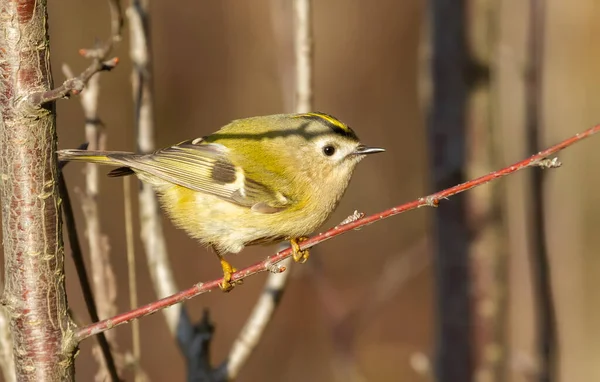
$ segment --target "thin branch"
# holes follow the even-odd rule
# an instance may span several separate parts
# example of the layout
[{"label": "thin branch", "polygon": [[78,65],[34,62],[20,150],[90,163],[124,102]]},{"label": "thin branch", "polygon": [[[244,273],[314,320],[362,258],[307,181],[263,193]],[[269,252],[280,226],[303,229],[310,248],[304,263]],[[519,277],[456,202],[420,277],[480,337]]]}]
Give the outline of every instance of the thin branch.
[{"label": "thin branch", "polygon": [[[409,202],[352,222],[334,227],[301,243],[299,249],[307,249],[347,232],[369,225],[381,220],[421,207],[437,207],[441,200],[447,199],[452,196],[530,167],[554,168],[560,166],[560,162],[556,159],[545,159],[559,151],[593,135],[600,131],[600,124],[565,140],[524,160],[518,162],[499,170],[419,199]],[[200,282],[187,289],[136,309],[84,327],[77,331],[75,337],[79,341],[131,321],[157,312],[165,308],[218,288],[223,279],[219,278],[205,283]],[[292,255],[292,250],[288,248],[273,255],[262,261],[236,272],[232,276],[232,282],[244,279],[255,274],[267,271],[274,272],[282,272],[286,270],[282,267],[278,267],[278,263]]]},{"label": "thin branch", "polygon": [[[100,209],[98,204],[99,188],[98,164],[86,164],[86,181],[85,192],[80,195],[82,209],[84,213],[84,217],[89,248],[92,277],[96,299],[94,305],[98,311],[98,315],[102,317],[110,317],[117,312],[116,303],[117,288],[113,269],[110,260],[108,238],[102,231],[100,219]],[[81,95],[80,100],[85,118],[85,136],[87,143],[87,148],[91,150],[105,150],[107,137],[98,115],[98,105],[100,90],[100,75],[96,75],[90,79],[85,90]],[[114,381],[115,376],[112,367],[116,366],[112,353],[107,360],[108,352],[101,345],[100,355],[97,348],[92,349],[95,357],[103,356],[99,360],[100,368],[95,378],[100,381],[105,380],[108,373]],[[119,348],[114,333],[106,336],[113,349]],[[68,77],[72,77],[72,73],[68,65],[63,65],[63,72]],[[84,270],[82,274],[87,276]]]},{"label": "thin branch", "polygon": [[313,57],[312,49],[313,45],[311,14],[311,0],[294,0],[295,49],[296,67],[296,112],[301,113],[312,111],[313,89],[312,63]]},{"label": "thin branch", "polygon": [[[147,1],[139,0],[131,0],[126,13],[130,23],[130,54],[133,64],[132,80],[134,101],[135,127],[137,134],[138,151],[142,153],[152,152],[155,148],[154,137],[154,127],[153,104],[151,76],[152,75],[149,31]],[[174,294],[179,290],[176,284],[169,258],[161,220],[159,203],[153,190],[145,184],[140,183],[139,196],[139,205],[141,237],[152,281],[156,294],[160,298]],[[177,335],[178,325],[182,307],[178,306],[163,311],[169,329],[173,337]]]},{"label": "thin branch", "polygon": [[109,5],[111,20],[111,34],[107,41],[100,46],[92,49],[82,49],[78,52],[83,56],[92,59],[92,63],[78,76],[69,78],[59,87],[51,90],[40,92],[32,93],[28,98],[29,103],[35,107],[39,107],[47,103],[79,94],[83,90],[90,79],[98,72],[112,70],[119,62],[118,58],[108,58],[115,44],[121,40],[121,32],[123,23],[123,19],[120,4],[120,0],[109,0]]},{"label": "thin branch", "polygon": [[[67,186],[62,173],[59,177],[59,190],[62,200],[62,208],[72,257],[76,270],[84,299],[90,318],[94,321],[98,321],[99,317],[91,285],[89,281],[78,235],[72,206]],[[101,350],[108,373],[113,381],[119,381],[117,369],[108,341],[104,333],[103,333],[96,339]]]},{"label": "thin branch", "polygon": [[[126,234],[127,251],[128,271],[130,306],[131,309],[135,309],[138,305],[137,283],[135,253],[133,227],[133,222],[131,196],[131,182],[129,177],[123,177],[123,188],[125,205],[124,206]],[[132,323],[132,353],[136,364],[139,364],[141,359],[140,333],[139,322]],[[135,381],[139,379],[137,371],[136,373]]]},{"label": "thin branch", "polygon": [[[540,171],[534,171],[530,176],[532,201],[530,219],[532,238],[530,245],[531,266],[536,310],[536,332],[537,349],[540,360],[539,382],[550,382],[556,379],[557,373],[557,334],[556,315],[553,301],[549,259],[548,255],[544,206],[544,174]],[[528,65],[525,82],[527,146],[529,150],[538,150],[540,146],[540,131],[543,125],[542,118],[542,88],[544,33],[545,16],[545,0],[530,0],[528,48]]]},{"label": "thin branch", "polygon": [[[254,308],[233,345],[228,357],[222,367],[225,371],[226,377],[230,380],[236,379],[242,368],[260,341],[266,328],[271,320],[278,306],[289,279],[290,271],[281,273],[269,273],[261,294]],[[312,76],[313,58],[311,0],[294,0],[293,4],[295,51],[295,87],[296,91],[295,110],[298,113],[308,112],[312,110],[313,80]],[[280,266],[287,268],[291,266],[292,262],[288,257]]]}]

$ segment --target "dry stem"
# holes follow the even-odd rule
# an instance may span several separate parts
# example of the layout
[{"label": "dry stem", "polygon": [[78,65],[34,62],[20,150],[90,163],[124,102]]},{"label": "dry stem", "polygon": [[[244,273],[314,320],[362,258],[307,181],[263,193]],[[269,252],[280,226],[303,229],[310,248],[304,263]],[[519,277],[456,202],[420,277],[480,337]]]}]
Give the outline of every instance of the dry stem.
[{"label": "dry stem", "polygon": [[[514,173],[526,168],[539,166],[540,161],[575,143],[587,138],[600,131],[600,124],[563,141],[524,160],[518,162],[499,170],[469,181],[446,189],[441,191],[369,216],[344,225],[337,226],[325,232],[315,236],[300,244],[300,249],[307,249],[342,234],[374,223],[381,220],[424,206],[437,207],[440,201],[473,188]],[[223,280],[219,278],[211,281],[196,284],[190,288],[128,312],[120,314],[109,319],[89,325],[77,331],[76,338],[80,341],[91,336],[131,321],[157,312],[165,308],[210,291],[217,288]],[[292,251],[288,248],[273,255],[262,261],[236,272],[232,276],[233,281],[241,280],[255,274],[273,269],[272,265],[278,263],[292,255]]]},{"label": "dry stem", "polygon": [[[98,201],[99,185],[98,164],[87,164],[85,193],[81,195],[81,204],[84,215],[91,262],[91,270],[95,299],[94,303],[95,311],[91,316],[108,317],[116,313],[116,281],[110,261],[108,238],[102,231],[100,221]],[[85,135],[89,150],[104,150],[106,145],[106,135],[98,115],[99,84],[100,76],[96,75],[89,79],[87,86],[80,99],[85,118]],[[95,378],[100,381],[106,380],[109,376],[114,382],[119,380],[114,359],[109,348],[117,349],[115,333],[107,333],[106,340],[110,344],[108,349],[104,348],[107,344],[99,343],[100,348],[94,346],[93,353],[101,367]],[[63,71],[67,77],[73,77],[68,65],[63,65]],[[87,272],[82,274],[87,278]],[[90,298],[85,293],[85,298]]]},{"label": "dry stem", "polygon": [[[147,1],[141,0],[132,0],[126,13],[130,23],[130,55],[133,62],[133,70],[132,77],[138,150],[142,153],[149,153],[155,149],[154,136],[154,127],[153,104],[151,76],[152,74],[148,19]],[[143,243],[151,278],[156,294],[160,298],[176,293],[179,288],[177,287],[167,251],[158,201],[152,189],[142,183],[139,190],[139,204],[141,239]],[[179,319],[181,312],[181,305],[163,311],[170,332],[176,336]]]},{"label": "dry stem", "polygon": [[[134,240],[131,195],[131,182],[130,177],[124,177],[123,180],[124,201],[126,235],[127,249],[128,271],[130,302],[130,308],[135,309],[138,305],[137,283]],[[137,321],[132,324],[132,354],[136,363],[139,364],[141,359],[140,332],[139,323]],[[136,382],[139,378],[136,368]]]},{"label": "dry stem", "polygon": [[[558,347],[556,315],[553,299],[550,266],[547,244],[544,203],[545,197],[543,172],[531,173],[531,210],[529,214],[532,240],[530,242],[530,254],[533,285],[536,308],[536,344],[540,365],[538,382],[550,382],[557,379],[557,359]],[[530,0],[528,42],[528,64],[525,82],[527,148],[535,152],[540,146],[540,131],[543,125],[542,116],[542,78],[543,72],[544,28],[546,20],[545,0]],[[545,163],[544,166],[553,166],[553,163]]]}]

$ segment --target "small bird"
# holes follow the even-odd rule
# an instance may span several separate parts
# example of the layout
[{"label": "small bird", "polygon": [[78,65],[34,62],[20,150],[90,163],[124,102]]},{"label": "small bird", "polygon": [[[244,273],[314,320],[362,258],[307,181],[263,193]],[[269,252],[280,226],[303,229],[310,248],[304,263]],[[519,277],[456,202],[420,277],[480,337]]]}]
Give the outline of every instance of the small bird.
[{"label": "small bird", "polygon": [[81,161],[116,166],[108,175],[114,177],[136,175],[156,191],[163,207],[175,225],[214,250],[220,260],[223,273],[222,291],[230,291],[234,286],[230,276],[237,270],[223,257],[227,253],[238,253],[247,245],[268,244],[289,240],[293,250],[293,257],[296,262],[305,262],[309,255],[308,250],[301,250],[298,243],[304,240],[327,219],[337,206],[347,187],[355,167],[366,155],[386,151],[381,148],[362,145],[352,129],[331,115],[318,112],[296,114],[280,114],[235,120],[212,135],[185,141],[149,154],[114,151],[94,151],[71,149],[58,151],[59,161]]}]

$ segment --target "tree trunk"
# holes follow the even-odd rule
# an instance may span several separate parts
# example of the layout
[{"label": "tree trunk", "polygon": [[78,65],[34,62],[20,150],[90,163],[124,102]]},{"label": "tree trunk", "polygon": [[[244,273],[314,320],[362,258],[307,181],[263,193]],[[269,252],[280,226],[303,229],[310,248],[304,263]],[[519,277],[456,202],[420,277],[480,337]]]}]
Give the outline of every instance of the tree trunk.
[{"label": "tree trunk", "polygon": [[69,316],[64,279],[64,251],[61,233],[60,206],[57,183],[58,172],[55,152],[57,144],[54,103],[38,109],[27,102],[30,94],[51,89],[52,83],[50,67],[46,0],[0,0],[0,81],[0,137],[1,189],[5,266],[5,288],[2,302],[10,316],[17,379],[24,381],[45,381],[72,380],[74,376],[73,353],[76,347],[72,334],[74,326]]}]

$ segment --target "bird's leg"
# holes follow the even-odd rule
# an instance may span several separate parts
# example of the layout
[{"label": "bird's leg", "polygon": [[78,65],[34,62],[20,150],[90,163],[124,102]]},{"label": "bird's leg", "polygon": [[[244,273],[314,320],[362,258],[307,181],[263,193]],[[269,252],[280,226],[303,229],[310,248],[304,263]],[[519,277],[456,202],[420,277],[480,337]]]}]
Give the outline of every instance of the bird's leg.
[{"label": "bird's leg", "polygon": [[218,249],[213,246],[213,249],[218,257],[220,261],[223,273],[223,282],[219,285],[220,289],[224,292],[229,292],[237,285],[243,282],[240,280],[236,282],[231,282],[232,274],[238,271],[225,259],[223,255]]},{"label": "bird's leg", "polygon": [[290,240],[290,242],[293,252],[293,259],[295,262],[304,263],[308,260],[310,254],[308,249],[304,250],[301,250],[298,244],[309,239],[306,237],[300,237],[298,238],[294,238]]}]

